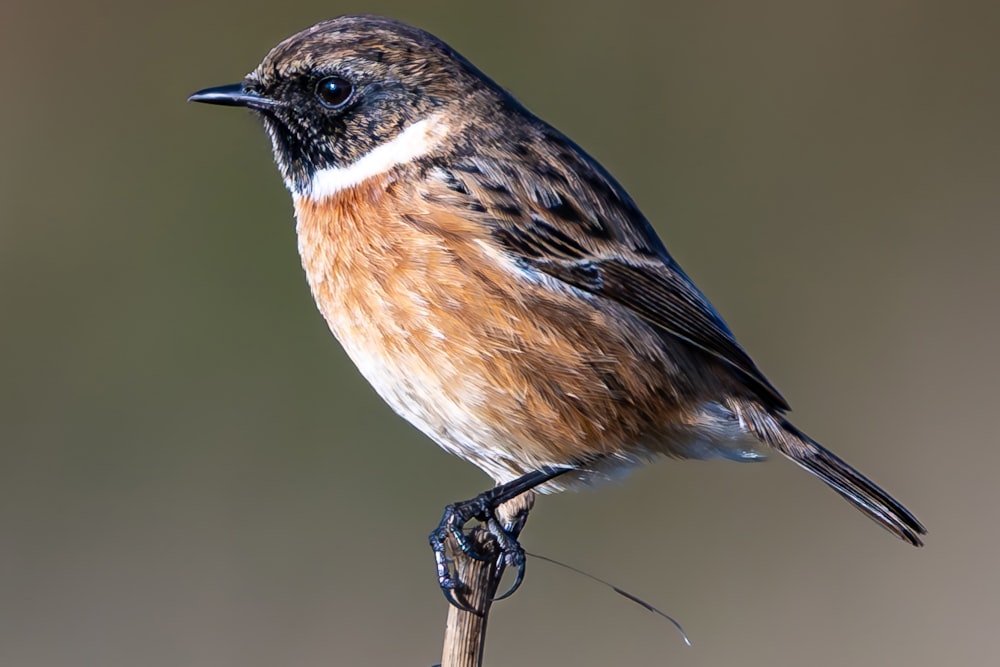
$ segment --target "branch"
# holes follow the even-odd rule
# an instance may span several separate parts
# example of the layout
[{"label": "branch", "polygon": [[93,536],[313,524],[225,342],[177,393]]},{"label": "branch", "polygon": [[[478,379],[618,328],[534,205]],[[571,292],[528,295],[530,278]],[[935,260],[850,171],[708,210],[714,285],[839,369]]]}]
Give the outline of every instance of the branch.
[{"label": "branch", "polygon": [[[456,577],[461,587],[457,594],[474,612],[449,605],[442,656],[441,667],[482,667],[483,654],[488,619],[493,600],[497,592],[503,572],[497,565],[498,549],[495,540],[483,526],[478,526],[469,534],[469,540],[478,553],[488,556],[486,560],[473,559],[454,548]],[[534,492],[528,491],[498,508],[497,516],[509,534],[516,539],[522,530],[534,501]]]}]

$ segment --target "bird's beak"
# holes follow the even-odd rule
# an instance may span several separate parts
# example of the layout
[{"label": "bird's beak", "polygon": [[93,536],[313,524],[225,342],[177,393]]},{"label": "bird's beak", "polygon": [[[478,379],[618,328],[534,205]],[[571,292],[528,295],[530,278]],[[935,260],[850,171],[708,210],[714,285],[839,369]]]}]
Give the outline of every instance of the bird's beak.
[{"label": "bird's beak", "polygon": [[281,105],[275,101],[262,96],[256,92],[248,89],[241,83],[207,88],[199,91],[189,96],[188,101],[217,105],[243,107],[261,110],[269,110]]}]

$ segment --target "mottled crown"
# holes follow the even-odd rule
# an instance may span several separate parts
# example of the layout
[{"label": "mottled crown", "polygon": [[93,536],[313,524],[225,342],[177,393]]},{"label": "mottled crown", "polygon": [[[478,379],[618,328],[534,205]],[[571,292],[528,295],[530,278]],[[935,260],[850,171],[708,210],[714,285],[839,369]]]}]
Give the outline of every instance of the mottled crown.
[{"label": "mottled crown", "polygon": [[[276,160],[290,189],[301,192],[317,169],[346,167],[398,135],[409,125],[447,107],[452,117],[488,116],[490,108],[512,102],[510,96],[443,41],[422,30],[391,19],[374,16],[344,16],[318,24],[279,43],[243,81],[247,90],[277,103],[271,107],[254,109],[263,117],[267,131],[272,140]],[[353,93],[343,108],[330,109],[317,102],[317,86],[330,77],[340,77],[351,85]]]}]

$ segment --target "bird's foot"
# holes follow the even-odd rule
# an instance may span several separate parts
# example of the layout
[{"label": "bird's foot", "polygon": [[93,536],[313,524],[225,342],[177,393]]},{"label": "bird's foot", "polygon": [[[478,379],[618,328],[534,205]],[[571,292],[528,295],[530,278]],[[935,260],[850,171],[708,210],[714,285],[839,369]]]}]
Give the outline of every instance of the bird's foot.
[{"label": "bird's foot", "polygon": [[[526,518],[530,503],[522,509],[519,515],[506,525],[497,518],[497,508],[548,481],[574,468],[568,467],[547,467],[527,473],[518,478],[484,492],[471,499],[448,505],[438,526],[429,536],[429,542],[434,554],[438,581],[441,589],[449,603],[463,610],[480,613],[460,601],[456,595],[462,585],[454,563],[448,554],[449,537],[463,555],[479,561],[495,561],[498,577],[508,567],[517,569],[515,579],[509,590],[493,599],[503,599],[513,594],[522,583],[525,569],[525,553],[517,539]],[[492,540],[473,542],[464,527],[473,519],[481,522]]]},{"label": "bird's foot", "polygon": [[[502,573],[504,569],[511,567],[516,569],[516,578],[509,590],[493,599],[504,599],[515,592],[523,580],[525,564],[525,554],[517,538],[508,531],[496,517],[496,508],[500,503],[496,503],[494,491],[490,490],[472,499],[448,505],[437,528],[429,535],[429,542],[434,554],[438,581],[442,591],[449,603],[467,611],[476,612],[460,600],[456,593],[462,587],[452,560],[448,554],[448,538],[452,539],[456,547],[464,556],[481,561],[495,561],[498,572]],[[480,522],[492,538],[490,543],[474,543],[466,529],[466,525],[473,520]]]}]

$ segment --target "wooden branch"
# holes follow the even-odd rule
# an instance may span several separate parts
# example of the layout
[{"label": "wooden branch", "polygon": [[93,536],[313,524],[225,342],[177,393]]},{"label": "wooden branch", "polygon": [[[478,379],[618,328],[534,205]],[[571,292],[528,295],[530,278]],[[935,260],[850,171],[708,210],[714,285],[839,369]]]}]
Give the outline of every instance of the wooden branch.
[{"label": "wooden branch", "polygon": [[[468,611],[449,605],[442,656],[441,667],[482,667],[487,623],[493,600],[496,595],[503,572],[497,566],[498,548],[495,540],[483,526],[477,526],[470,534],[469,539],[479,553],[489,556],[487,560],[472,559],[454,548],[457,579],[461,584],[461,589],[456,592],[458,598],[476,612]],[[512,538],[517,538],[525,523],[534,501],[534,493],[529,491],[501,506],[496,515]]]},{"label": "wooden branch", "polygon": [[480,561],[460,554],[456,559],[457,578],[463,585],[458,595],[469,607],[481,613],[467,611],[449,604],[441,663],[441,667],[481,667],[488,618],[493,598],[496,594],[501,574],[496,565],[497,546],[494,539],[485,528],[480,526],[471,531],[470,541],[480,552],[491,556],[490,561]]}]

